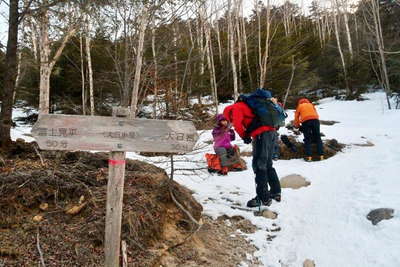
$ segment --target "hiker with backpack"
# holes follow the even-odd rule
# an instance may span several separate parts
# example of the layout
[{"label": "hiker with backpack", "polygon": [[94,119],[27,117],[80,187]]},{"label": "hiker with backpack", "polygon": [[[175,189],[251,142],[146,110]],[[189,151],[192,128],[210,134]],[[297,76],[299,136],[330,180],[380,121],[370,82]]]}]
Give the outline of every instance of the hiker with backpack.
[{"label": "hiker with backpack", "polygon": [[220,162],[222,168],[218,173],[222,175],[227,175],[228,170],[228,166],[238,163],[238,157],[235,157],[235,148],[231,145],[231,141],[235,140],[235,132],[231,129],[231,125],[228,121],[223,114],[218,114],[216,119],[217,123],[212,132],[213,139],[214,143],[214,149],[215,153],[219,156]]},{"label": "hiker with backpack", "polygon": [[[238,134],[243,140],[246,145],[252,143],[253,148],[252,153],[253,156],[252,163],[253,170],[255,174],[256,190],[257,196],[247,202],[247,207],[256,207],[262,205],[270,206],[272,200],[281,201],[281,189],[279,179],[273,165],[272,158],[274,142],[276,137],[276,129],[283,121],[286,115],[281,107],[277,104],[277,100],[273,98],[270,91],[262,89],[257,89],[254,93],[247,95],[241,95],[235,103],[225,108],[223,114],[233,124],[234,128]],[[270,187],[270,192],[268,189],[268,184]]]},{"label": "hiker with backpack", "polygon": [[316,142],[317,148],[317,152],[320,160],[324,160],[323,144],[321,138],[320,129],[320,125],[319,116],[315,107],[309,100],[305,98],[301,98],[298,103],[295,113],[294,128],[300,128],[300,131],[303,132],[304,138],[305,161],[310,162],[312,161],[311,144]]}]

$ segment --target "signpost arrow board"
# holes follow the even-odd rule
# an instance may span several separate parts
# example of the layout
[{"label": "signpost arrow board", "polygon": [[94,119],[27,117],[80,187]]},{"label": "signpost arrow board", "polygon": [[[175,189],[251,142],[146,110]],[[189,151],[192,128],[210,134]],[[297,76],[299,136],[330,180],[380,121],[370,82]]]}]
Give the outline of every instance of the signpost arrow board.
[{"label": "signpost arrow board", "polygon": [[180,153],[188,152],[192,150],[198,138],[196,130],[192,122],[188,121],[169,120],[135,119],[120,117],[88,116],[44,114],[40,116],[39,120],[34,125],[31,132],[41,149],[50,150],[84,150],[107,151],[159,152]]}]

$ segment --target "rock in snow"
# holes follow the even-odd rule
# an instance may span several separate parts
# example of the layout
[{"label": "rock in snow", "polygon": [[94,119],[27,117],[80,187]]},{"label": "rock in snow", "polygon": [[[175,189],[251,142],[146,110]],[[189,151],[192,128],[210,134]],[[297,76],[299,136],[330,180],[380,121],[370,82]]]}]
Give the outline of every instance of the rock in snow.
[{"label": "rock in snow", "polygon": [[278,215],[277,213],[267,209],[265,211],[264,209],[261,213],[261,217],[262,216],[268,219],[275,219],[279,216]]},{"label": "rock in snow", "polygon": [[314,267],[316,266],[314,261],[309,259],[306,259],[303,264],[303,267]]},{"label": "rock in snow", "polygon": [[383,220],[387,220],[393,218],[394,209],[388,208],[379,208],[370,211],[367,216],[367,219],[371,221],[373,225],[375,225],[381,221]]},{"label": "rock in snow", "polygon": [[300,175],[296,174],[292,174],[281,178],[280,180],[281,188],[288,188],[297,189],[302,187],[306,187],[310,185],[312,183],[308,181],[303,177]]}]

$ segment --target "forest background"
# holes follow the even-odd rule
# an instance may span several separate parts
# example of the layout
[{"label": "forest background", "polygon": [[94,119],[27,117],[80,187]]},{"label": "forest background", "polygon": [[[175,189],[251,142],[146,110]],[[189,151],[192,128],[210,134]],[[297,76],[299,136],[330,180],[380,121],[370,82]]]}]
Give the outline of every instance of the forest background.
[{"label": "forest background", "polygon": [[1,140],[9,140],[9,129],[12,125],[10,106],[24,107],[28,111],[37,110],[41,113],[111,115],[111,106],[131,106],[138,116],[162,119],[181,119],[182,113],[191,109],[194,98],[198,99],[197,104],[202,104],[203,96],[209,96],[216,113],[219,101],[236,98],[239,93],[249,92],[259,87],[269,89],[283,101],[289,92],[288,107],[294,107],[296,98],[314,92],[320,97],[336,94],[348,99],[354,99],[370,88],[383,88],[387,94],[387,98],[398,96],[400,88],[400,0],[364,0],[356,2],[346,0],[314,1],[307,6],[301,6],[290,1],[281,2],[269,0],[261,1],[227,0],[222,1],[184,0],[175,1],[163,0],[140,1],[136,0],[95,1],[79,0],[70,1],[54,0],[1,0],[1,6],[9,9],[8,38],[0,43],[0,91],[2,99],[1,123],[0,128]]}]

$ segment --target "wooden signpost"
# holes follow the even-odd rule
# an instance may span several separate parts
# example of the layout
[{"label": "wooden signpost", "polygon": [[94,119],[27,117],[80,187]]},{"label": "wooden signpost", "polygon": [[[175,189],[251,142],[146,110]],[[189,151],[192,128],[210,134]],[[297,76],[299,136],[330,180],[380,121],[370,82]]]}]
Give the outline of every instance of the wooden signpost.
[{"label": "wooden signpost", "polygon": [[112,267],[119,266],[121,224],[124,180],[125,174],[125,152],[129,151],[136,152],[158,152],[181,153],[191,152],[198,138],[196,130],[192,122],[184,121],[156,120],[129,118],[129,109],[121,108],[114,108],[112,117],[42,114],[33,127],[31,132],[41,149],[48,150],[77,150],[110,151],[109,164],[109,173],[107,189],[106,219],[105,230],[105,267]]},{"label": "wooden signpost", "polygon": [[42,115],[32,129],[32,135],[37,141],[40,148],[47,150],[81,150],[104,151],[111,151],[160,152],[164,152],[179,153],[191,151],[197,139],[197,134],[193,123],[188,121],[172,121],[164,120],[134,119],[115,117],[89,116],[65,115]]}]

